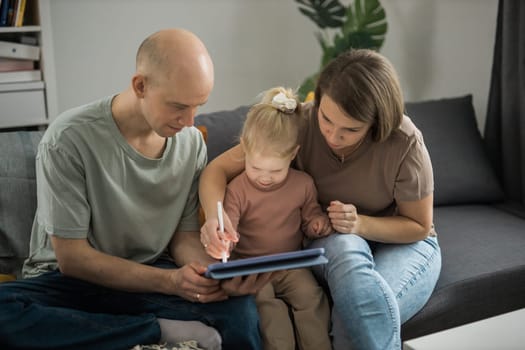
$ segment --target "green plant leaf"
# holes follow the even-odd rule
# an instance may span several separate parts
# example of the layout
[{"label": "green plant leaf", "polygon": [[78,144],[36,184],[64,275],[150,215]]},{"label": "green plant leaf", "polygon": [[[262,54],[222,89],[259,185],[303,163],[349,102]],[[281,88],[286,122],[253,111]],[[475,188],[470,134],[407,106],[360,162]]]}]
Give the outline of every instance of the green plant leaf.
[{"label": "green plant leaf", "polygon": [[381,5],[378,0],[354,0],[353,7],[352,5],[348,6],[346,13],[346,20],[342,26],[342,31],[344,35],[349,35],[353,32],[367,32],[371,35],[384,37],[387,31],[386,20],[386,15]]},{"label": "green plant leaf", "polygon": [[297,92],[298,98],[302,101],[304,101],[308,93],[315,90],[316,85],[319,74],[320,73],[316,73],[304,80]]},{"label": "green plant leaf", "polygon": [[331,28],[337,28],[341,26],[343,22],[346,11],[346,8],[337,0],[295,0],[299,5],[299,11],[304,15],[312,20],[320,29]]},{"label": "green plant leaf", "polygon": [[367,32],[356,32],[351,35],[347,37],[347,42],[346,40],[347,47],[352,48],[365,48],[377,50],[378,48],[378,41],[374,40],[374,38]]},{"label": "green plant leaf", "polygon": [[[354,0],[354,12],[356,21],[358,28],[361,26],[362,18],[364,17],[362,8],[361,7],[361,1],[359,0]],[[351,7],[350,5],[349,7]]]},{"label": "green plant leaf", "polygon": [[372,12],[368,12],[368,13],[367,17],[370,22],[378,22],[383,20],[387,17],[383,8],[379,8],[381,9]]},{"label": "green plant leaf", "polygon": [[334,44],[335,50],[323,50],[323,52],[329,51],[329,57],[326,54],[323,59],[325,63],[339,54],[352,48],[367,48],[375,50],[379,50],[383,44],[388,27],[387,28],[386,16],[385,12],[378,0],[354,0],[354,3],[348,6],[346,13],[346,19],[341,28],[342,33],[344,38],[334,37]]},{"label": "green plant leaf", "polygon": [[387,30],[387,24],[386,22],[376,25],[368,26],[367,29],[367,33],[368,33],[373,36],[384,36]]},{"label": "green plant leaf", "polygon": [[[321,65],[321,69],[331,60],[343,52],[353,48],[366,48],[379,51],[384,42],[388,28],[387,24],[385,11],[378,0],[355,0],[346,8],[340,4],[338,0],[294,0],[304,7],[299,8],[300,12],[312,20],[322,29],[329,27],[339,29],[333,34],[332,43],[321,33],[315,33],[322,50]],[[316,80],[319,72],[304,81],[299,90],[299,97],[304,98],[308,92],[314,90]]]},{"label": "green plant leaf", "polygon": [[325,38],[323,36],[321,32],[316,32],[315,35],[322,49],[324,52],[329,45]]}]

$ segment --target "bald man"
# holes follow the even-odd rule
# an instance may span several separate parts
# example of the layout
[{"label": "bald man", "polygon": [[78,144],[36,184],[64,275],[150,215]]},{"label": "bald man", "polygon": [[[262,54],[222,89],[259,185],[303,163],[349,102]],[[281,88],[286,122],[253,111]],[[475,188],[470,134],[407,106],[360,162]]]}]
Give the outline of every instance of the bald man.
[{"label": "bald man", "polygon": [[0,349],[128,349],[137,344],[171,343],[198,338],[203,348],[214,349],[260,349],[257,309],[251,296],[231,296],[234,289],[252,292],[264,284],[266,280],[244,285],[237,280],[225,284],[203,277],[209,259],[202,249],[182,249],[193,253],[193,261],[179,268],[172,262],[180,250],[177,237],[199,236],[197,180],[207,161],[205,144],[200,133],[193,125],[197,108],[206,103],[214,83],[213,63],[204,44],[193,33],[180,29],[168,29],[152,34],[140,45],[136,59],[136,71],[125,91],[67,111],[56,118],[46,131],[39,145],[36,163],[38,205],[31,236],[30,253],[23,270],[25,279],[0,285]]}]

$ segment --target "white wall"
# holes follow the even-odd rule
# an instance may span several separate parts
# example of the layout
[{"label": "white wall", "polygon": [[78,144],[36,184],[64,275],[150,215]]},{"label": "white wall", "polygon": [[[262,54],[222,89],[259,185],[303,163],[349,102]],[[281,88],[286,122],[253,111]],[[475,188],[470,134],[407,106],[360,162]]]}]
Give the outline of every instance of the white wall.
[{"label": "white wall", "polygon": [[[56,69],[58,107],[60,111],[124,89],[128,84],[134,68],[135,52],[142,39],[156,30],[167,27],[184,27],[196,33],[206,44],[214,60],[216,72],[216,85],[207,105],[203,107],[202,112],[231,108],[253,102],[260,91],[275,85],[298,86],[304,78],[318,69],[321,51],[314,36],[317,26],[298,11],[297,3],[292,0],[65,0],[52,0],[51,5],[51,17]],[[478,118],[483,123],[486,111],[497,11],[497,0],[382,0],[390,27],[382,52],[391,59],[400,74],[407,101],[454,96],[472,93]]]},{"label": "white wall", "polygon": [[483,130],[487,106],[494,47],[498,4],[498,0],[381,0],[387,14],[389,26],[386,40],[381,52],[389,57],[398,70],[405,94],[406,100],[415,101],[425,99],[472,94],[474,106],[481,130]]}]

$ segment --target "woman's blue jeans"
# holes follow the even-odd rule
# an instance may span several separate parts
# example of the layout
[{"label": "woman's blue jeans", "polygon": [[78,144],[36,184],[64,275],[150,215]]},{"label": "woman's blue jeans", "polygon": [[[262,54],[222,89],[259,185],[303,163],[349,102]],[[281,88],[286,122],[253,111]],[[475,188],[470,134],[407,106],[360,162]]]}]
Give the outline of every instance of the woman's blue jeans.
[{"label": "woman's blue jeans", "polygon": [[400,332],[401,324],[410,318],[424,306],[431,294],[438,279],[441,267],[441,252],[436,237],[431,237],[419,242],[408,244],[385,244],[368,241],[354,234],[333,234],[327,237],[313,241],[310,248],[324,247],[329,263],[314,268],[314,273],[319,280],[328,287],[333,301],[332,322],[333,346],[334,350],[345,349],[388,350],[401,349],[401,337]]},{"label": "woman's blue jeans", "polygon": [[[200,321],[218,330],[221,335],[223,349],[261,349],[258,314],[253,296],[231,298],[226,301],[205,304],[193,303],[179,297],[159,294],[129,293],[103,287],[65,276],[56,270],[34,278],[0,284],[0,349],[90,349],[105,350],[129,349],[138,344],[147,344],[158,343],[160,336],[160,328],[156,318]],[[155,264],[160,267],[175,267],[164,262]]]}]

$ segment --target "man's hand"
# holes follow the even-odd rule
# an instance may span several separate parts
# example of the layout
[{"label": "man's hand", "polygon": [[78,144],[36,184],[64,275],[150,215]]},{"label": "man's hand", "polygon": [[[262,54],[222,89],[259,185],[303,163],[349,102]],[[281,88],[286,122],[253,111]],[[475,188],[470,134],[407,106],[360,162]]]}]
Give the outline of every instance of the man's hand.
[{"label": "man's hand", "polygon": [[[52,243],[56,253],[60,270],[64,275],[69,276],[107,287],[130,292],[153,293],[160,293],[179,296],[188,300],[196,302],[209,302],[227,299],[227,294],[222,290],[220,282],[203,277],[208,260],[213,261],[204,252],[198,240],[198,232],[183,234],[182,236],[188,238],[188,246],[181,246],[180,250],[191,256],[193,260],[202,260],[202,263],[191,262],[190,257],[186,256],[187,262],[179,263],[180,268],[166,269],[143,264],[106,254],[96,250],[84,239],[68,239],[51,236]],[[191,250],[192,245],[198,245],[198,249]],[[204,259],[200,259],[199,249]],[[195,240],[197,244],[192,244]]]},{"label": "man's hand", "polygon": [[203,275],[207,268],[197,263],[190,263],[178,269],[171,270],[170,280],[172,283],[167,294],[174,294],[190,301],[203,303],[219,301],[227,299],[228,297],[225,291],[221,288],[220,281],[209,279],[203,276]]}]

